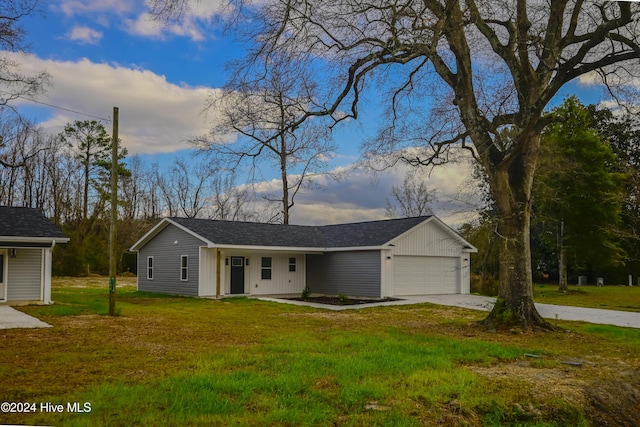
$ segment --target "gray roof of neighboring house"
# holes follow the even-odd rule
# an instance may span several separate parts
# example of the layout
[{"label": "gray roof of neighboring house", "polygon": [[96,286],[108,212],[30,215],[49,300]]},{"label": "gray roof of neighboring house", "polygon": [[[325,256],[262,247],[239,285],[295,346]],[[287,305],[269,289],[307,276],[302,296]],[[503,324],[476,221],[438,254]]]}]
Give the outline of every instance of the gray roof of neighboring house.
[{"label": "gray roof of neighboring house", "polygon": [[39,238],[45,238],[54,240],[67,241],[67,236],[54,224],[39,211],[32,208],[0,206],[0,238],[5,237],[17,238],[22,237],[30,239]]},{"label": "gray roof of neighboring house", "polygon": [[409,218],[320,226],[309,226],[227,221],[198,219],[176,218],[168,219],[186,228],[205,239],[216,244],[225,245],[291,247],[322,248],[334,248],[380,246],[412,228],[429,218],[428,216]]}]

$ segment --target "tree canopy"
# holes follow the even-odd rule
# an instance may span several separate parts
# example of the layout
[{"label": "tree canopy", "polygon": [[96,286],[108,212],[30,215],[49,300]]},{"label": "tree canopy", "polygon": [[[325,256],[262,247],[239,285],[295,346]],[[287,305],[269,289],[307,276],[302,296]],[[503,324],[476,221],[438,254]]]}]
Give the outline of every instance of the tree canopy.
[{"label": "tree canopy", "polygon": [[560,285],[566,290],[566,268],[569,258],[575,268],[580,268],[583,273],[624,263],[626,255],[620,244],[619,233],[626,175],[618,171],[617,157],[595,128],[588,110],[574,96],[553,110],[551,115],[559,119],[545,129],[540,160],[533,193],[534,203],[534,225],[542,243],[552,253],[556,254],[559,265]]}]

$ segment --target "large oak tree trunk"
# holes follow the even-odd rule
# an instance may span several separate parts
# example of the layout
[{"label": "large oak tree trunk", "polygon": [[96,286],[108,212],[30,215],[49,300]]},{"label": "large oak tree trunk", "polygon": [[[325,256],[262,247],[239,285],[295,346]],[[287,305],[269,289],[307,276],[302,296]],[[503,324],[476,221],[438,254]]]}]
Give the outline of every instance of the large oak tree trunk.
[{"label": "large oak tree trunk", "polygon": [[564,221],[561,221],[559,233],[559,245],[558,249],[559,253],[558,257],[559,283],[559,292],[568,292],[567,271],[567,267],[566,246],[564,240]]},{"label": "large oak tree trunk", "polygon": [[539,148],[540,136],[532,136],[527,144],[521,144],[521,148],[511,157],[502,161],[497,167],[487,170],[498,212],[498,223],[497,232],[500,245],[499,292],[495,306],[483,324],[491,328],[518,327],[525,330],[534,329],[553,329],[553,327],[540,316],[534,305],[530,243],[531,190]]}]

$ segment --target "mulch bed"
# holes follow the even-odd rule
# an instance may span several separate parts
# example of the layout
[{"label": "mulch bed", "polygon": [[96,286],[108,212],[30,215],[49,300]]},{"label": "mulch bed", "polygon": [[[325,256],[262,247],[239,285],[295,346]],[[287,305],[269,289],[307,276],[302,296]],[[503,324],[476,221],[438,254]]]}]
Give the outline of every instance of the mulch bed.
[{"label": "mulch bed", "polygon": [[397,298],[367,299],[347,298],[342,298],[330,296],[311,296],[304,299],[300,297],[294,298],[287,298],[290,300],[299,301],[303,301],[322,304],[331,305],[359,305],[377,303],[383,302],[396,301],[401,300]]}]

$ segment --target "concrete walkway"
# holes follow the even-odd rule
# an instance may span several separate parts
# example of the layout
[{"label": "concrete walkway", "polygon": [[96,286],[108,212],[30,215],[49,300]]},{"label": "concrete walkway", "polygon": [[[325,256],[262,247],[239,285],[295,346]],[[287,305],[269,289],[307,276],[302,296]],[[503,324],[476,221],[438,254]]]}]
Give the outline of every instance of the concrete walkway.
[{"label": "concrete walkway", "polygon": [[0,307],[0,329],[27,328],[43,328],[50,327],[52,326],[34,317],[19,311],[10,306],[2,305]]},{"label": "concrete walkway", "polygon": [[[359,309],[378,306],[384,306],[428,303],[466,308],[475,310],[490,311],[495,303],[495,298],[475,295],[433,295],[429,296],[418,296],[402,297],[402,300],[362,305],[353,305],[335,306],[274,298],[259,298],[259,299],[283,303],[308,306],[338,311],[352,309]],[[535,303],[536,307],[542,317],[553,320],[557,319],[561,320],[580,321],[598,324],[603,324],[634,328],[640,328],[640,313],[567,306]]]}]

